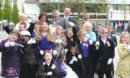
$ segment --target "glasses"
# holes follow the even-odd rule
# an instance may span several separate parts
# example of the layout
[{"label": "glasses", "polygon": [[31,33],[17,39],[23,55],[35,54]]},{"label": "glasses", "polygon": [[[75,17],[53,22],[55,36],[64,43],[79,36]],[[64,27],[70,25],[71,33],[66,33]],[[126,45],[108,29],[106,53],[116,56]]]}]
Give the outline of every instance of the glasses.
[{"label": "glasses", "polygon": [[108,34],[108,32],[102,32],[102,34]]}]

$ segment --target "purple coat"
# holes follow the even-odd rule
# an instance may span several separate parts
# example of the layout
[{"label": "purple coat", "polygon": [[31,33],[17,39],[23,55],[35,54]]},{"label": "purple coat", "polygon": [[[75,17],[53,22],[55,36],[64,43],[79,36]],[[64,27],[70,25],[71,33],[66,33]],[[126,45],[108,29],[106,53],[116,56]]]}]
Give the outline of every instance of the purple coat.
[{"label": "purple coat", "polygon": [[2,71],[1,69],[1,75],[4,77],[18,77],[19,75],[19,58],[18,54],[19,50],[18,46],[10,47],[5,47],[5,44],[7,40],[3,40],[0,44],[0,52],[2,52],[2,54],[1,58],[2,56],[1,61],[2,69],[1,67]]}]

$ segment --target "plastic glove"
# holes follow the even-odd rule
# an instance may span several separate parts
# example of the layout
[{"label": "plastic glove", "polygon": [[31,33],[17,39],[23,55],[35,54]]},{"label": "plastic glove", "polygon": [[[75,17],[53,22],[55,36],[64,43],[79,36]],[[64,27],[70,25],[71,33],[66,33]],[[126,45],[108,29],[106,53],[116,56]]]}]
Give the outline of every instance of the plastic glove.
[{"label": "plastic glove", "polygon": [[109,58],[107,63],[109,66],[112,62],[112,58]]},{"label": "plastic glove", "polygon": [[51,69],[55,69],[57,67],[53,64],[51,67]]},{"label": "plastic glove", "polygon": [[53,54],[54,56],[57,55],[58,52],[55,50],[53,50]]},{"label": "plastic glove", "polygon": [[61,39],[58,39],[58,42],[59,44],[63,42],[62,41]]},{"label": "plastic glove", "polygon": [[52,72],[48,72],[47,75],[50,76],[52,75]]},{"label": "plastic glove", "polygon": [[73,64],[74,62],[73,58],[69,63],[69,64]]},{"label": "plastic glove", "polygon": [[78,59],[74,56],[71,58],[75,61],[78,61]]},{"label": "plastic glove", "polygon": [[80,53],[78,56],[79,59],[82,59],[82,55]]},{"label": "plastic glove", "polygon": [[32,38],[26,43],[31,44],[35,44],[36,42],[37,41],[33,38]]},{"label": "plastic glove", "polygon": [[65,49],[64,52],[67,53],[68,51],[68,49]]},{"label": "plastic glove", "polygon": [[9,42],[9,44],[11,47],[15,46],[15,42]]},{"label": "plastic glove", "polygon": [[10,42],[7,41],[5,44],[5,47],[9,47],[10,46]]},{"label": "plastic glove", "polygon": [[89,40],[89,44],[92,45],[93,43],[93,41],[91,40]]},{"label": "plastic glove", "polygon": [[44,51],[42,50],[40,50],[40,54],[43,55],[44,53]]}]

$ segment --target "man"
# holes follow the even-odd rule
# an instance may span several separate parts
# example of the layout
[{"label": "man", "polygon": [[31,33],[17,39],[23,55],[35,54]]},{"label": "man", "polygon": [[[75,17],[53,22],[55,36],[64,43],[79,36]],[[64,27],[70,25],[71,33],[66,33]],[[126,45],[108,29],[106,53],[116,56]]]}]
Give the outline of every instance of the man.
[{"label": "man", "polygon": [[63,25],[61,24],[62,18],[60,16],[60,12],[57,10],[53,10],[52,15],[53,18],[49,21],[51,21],[51,24],[56,25]]},{"label": "man", "polygon": [[89,13],[87,11],[83,11],[83,17],[82,15],[83,20],[78,23],[78,26],[86,24],[86,23],[90,23],[89,20]]},{"label": "man", "polygon": [[64,20],[65,20],[63,28],[66,29],[70,24],[69,25],[70,22],[76,24],[75,20],[70,16],[71,14],[71,9],[69,8],[65,8],[64,11]]}]

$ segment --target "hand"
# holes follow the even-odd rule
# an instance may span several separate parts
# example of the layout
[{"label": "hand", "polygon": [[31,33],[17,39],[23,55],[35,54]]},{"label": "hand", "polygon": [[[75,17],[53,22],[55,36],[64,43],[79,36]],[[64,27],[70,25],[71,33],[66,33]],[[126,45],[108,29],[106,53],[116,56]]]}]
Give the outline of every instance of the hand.
[{"label": "hand", "polygon": [[40,50],[40,54],[43,55],[44,53],[44,51],[42,50]]},{"label": "hand", "polygon": [[9,42],[9,44],[11,47],[15,46],[15,42]]},{"label": "hand", "polygon": [[112,58],[109,58],[107,63],[109,66],[112,62]]},{"label": "hand", "polygon": [[82,59],[82,55],[80,53],[78,56],[79,59]]},{"label": "hand", "polygon": [[74,56],[71,58],[75,61],[78,61],[78,59]]},{"label": "hand", "polygon": [[58,52],[55,50],[53,50],[53,54],[54,56],[57,55]]},{"label": "hand", "polygon": [[74,60],[72,59],[69,63],[69,64],[73,64]]},{"label": "hand", "polygon": [[9,45],[10,42],[7,41],[5,44],[5,47],[9,47],[10,43]]},{"label": "hand", "polygon": [[72,22],[68,22],[70,21],[66,22],[70,25],[68,26],[74,27],[76,25]]},{"label": "hand", "polygon": [[47,75],[50,76],[52,75],[52,72],[48,72]]},{"label": "hand", "polygon": [[55,39],[55,43],[60,44],[62,43],[62,40],[61,39],[57,39],[56,41]]},{"label": "hand", "polygon": [[89,40],[89,44],[92,45],[93,43],[93,41],[91,40]]},{"label": "hand", "polygon": [[35,44],[36,42],[37,41],[33,38],[32,38],[26,43],[31,44]]}]

